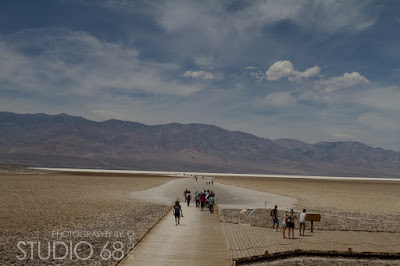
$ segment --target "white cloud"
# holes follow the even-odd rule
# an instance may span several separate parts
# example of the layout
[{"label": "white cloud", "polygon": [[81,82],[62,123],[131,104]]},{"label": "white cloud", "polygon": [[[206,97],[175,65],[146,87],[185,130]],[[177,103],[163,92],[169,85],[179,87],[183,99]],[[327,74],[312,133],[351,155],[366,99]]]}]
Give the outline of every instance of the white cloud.
[{"label": "white cloud", "polygon": [[370,12],[370,0],[366,0],[361,2],[344,0],[340,1],[334,0],[299,1],[294,4],[293,1],[280,1],[268,0],[264,1],[252,1],[248,3],[238,12],[229,12],[223,1],[182,1],[178,2],[172,1],[162,2],[158,6],[156,19],[163,28],[169,32],[178,31],[187,28],[193,28],[199,30],[207,34],[209,40],[213,42],[225,38],[227,34],[232,33],[240,37],[246,36],[246,33],[255,29],[261,29],[266,25],[285,20],[289,20],[299,26],[309,30],[327,33],[334,33],[338,31],[347,31],[358,32],[374,25],[377,15]]},{"label": "white cloud", "polygon": [[357,72],[352,72],[354,73],[346,73],[342,76],[333,77],[329,79],[316,81],[317,88],[318,87],[323,88],[328,92],[351,87],[358,85],[366,84],[370,84],[371,82],[366,78]]},{"label": "white cloud", "polygon": [[303,72],[294,71],[292,76],[289,76],[289,81],[299,81],[303,78],[309,78],[314,76],[318,74],[320,74],[319,73],[321,69],[319,66],[315,66],[311,68],[310,68]]},{"label": "white cloud", "polygon": [[291,62],[287,60],[283,60],[285,61],[278,61],[273,64],[265,73],[267,78],[267,80],[273,81],[281,79],[287,77],[289,81],[299,81],[304,78],[309,78],[316,75],[320,72],[321,68],[319,66],[315,66],[311,68],[310,68],[303,72],[295,71]]},{"label": "white cloud", "polygon": [[[16,90],[69,94],[73,93],[89,95],[102,90],[113,89],[128,91],[139,91],[149,93],[155,93],[179,95],[188,95],[202,88],[183,84],[177,79],[171,79],[171,76],[177,76],[180,71],[180,67],[171,63],[158,63],[142,61],[139,57],[139,51],[134,48],[127,47],[117,44],[103,41],[87,33],[54,28],[43,28],[34,30],[27,30],[10,36],[6,36],[0,40],[0,55],[1,59],[0,70],[1,75],[0,86],[6,84]],[[36,51],[31,53],[25,51]]]},{"label": "white cloud", "polygon": [[285,61],[279,61],[273,64],[266,72],[267,80],[273,81],[278,80],[282,78],[287,77],[293,74],[294,71],[293,66],[291,62],[287,60],[283,60]]},{"label": "white cloud", "polygon": [[188,77],[207,80],[213,79],[216,79],[217,77],[216,75],[210,72],[204,71],[191,71],[187,70],[183,75],[184,77]]},{"label": "white cloud", "polygon": [[254,26],[260,23],[271,23],[282,20],[289,20],[302,27],[319,31],[332,33],[340,30],[353,31],[357,32],[366,29],[375,23],[375,16],[368,12],[369,5],[371,1],[365,1],[361,3],[356,1],[318,0],[310,2],[300,1],[294,4],[293,1],[278,1],[256,1],[245,10],[244,14]]}]

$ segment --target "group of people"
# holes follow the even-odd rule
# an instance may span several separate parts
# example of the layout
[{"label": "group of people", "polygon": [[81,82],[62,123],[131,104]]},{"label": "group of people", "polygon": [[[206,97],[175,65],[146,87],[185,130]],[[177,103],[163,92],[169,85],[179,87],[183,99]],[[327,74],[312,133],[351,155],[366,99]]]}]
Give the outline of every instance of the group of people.
[{"label": "group of people", "polygon": [[[215,195],[213,191],[208,190],[204,190],[200,192],[196,191],[194,194],[196,206],[196,208],[201,208],[201,212],[205,208],[209,209],[210,213],[214,212],[215,199]],[[184,216],[183,215],[182,208],[180,204],[179,198],[175,200],[175,204],[173,210],[173,214],[175,218],[175,224],[178,225],[180,224],[180,218]],[[190,190],[186,189],[183,194],[185,201],[187,204],[187,206],[190,206],[190,202],[192,198]]]},{"label": "group of people", "polygon": [[[209,208],[210,212],[212,213],[214,212],[215,196],[214,192],[209,190],[204,190],[200,192],[196,191],[194,194],[196,206],[196,208],[200,207],[203,212],[203,207]],[[190,206],[190,202],[192,198],[190,190],[186,189],[183,195],[187,204],[187,206]]]},{"label": "group of people", "polygon": [[[282,230],[283,237],[285,240],[286,236],[286,228],[288,231],[288,236],[289,240],[290,238],[294,239],[294,234],[295,222],[298,218],[297,217],[294,213],[293,208],[289,213],[285,212],[284,216],[283,214],[282,225],[283,229]],[[306,219],[307,213],[306,214],[306,209],[303,209],[303,211],[299,216],[299,232],[300,236],[304,236]],[[273,223],[272,229],[277,231],[279,230],[279,223],[277,205],[275,205],[274,209],[271,210],[271,214]],[[276,225],[276,229],[275,230],[275,225]]]},{"label": "group of people", "polygon": [[213,183],[213,180],[209,181],[206,181],[206,185],[213,185],[214,181]]},{"label": "group of people", "polygon": [[204,207],[208,208],[211,214],[212,213],[214,212],[215,196],[214,192],[209,190],[204,190],[200,192],[197,191],[195,192],[196,208],[200,207],[201,209],[202,212],[204,208]]}]

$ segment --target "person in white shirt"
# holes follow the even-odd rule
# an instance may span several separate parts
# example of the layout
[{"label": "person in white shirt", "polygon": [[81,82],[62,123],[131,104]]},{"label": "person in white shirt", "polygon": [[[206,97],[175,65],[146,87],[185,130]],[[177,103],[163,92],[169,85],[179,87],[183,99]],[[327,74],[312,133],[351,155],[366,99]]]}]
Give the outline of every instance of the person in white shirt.
[{"label": "person in white shirt", "polygon": [[299,230],[300,236],[304,236],[305,228],[306,217],[307,213],[306,214],[306,209],[303,209],[303,211],[300,215],[299,220],[299,225],[300,223]]},{"label": "person in white shirt", "polygon": [[282,220],[282,229],[283,227],[282,231],[283,235],[283,239],[284,239],[286,238],[285,233],[287,225],[287,215],[288,217],[287,213],[285,213]]}]

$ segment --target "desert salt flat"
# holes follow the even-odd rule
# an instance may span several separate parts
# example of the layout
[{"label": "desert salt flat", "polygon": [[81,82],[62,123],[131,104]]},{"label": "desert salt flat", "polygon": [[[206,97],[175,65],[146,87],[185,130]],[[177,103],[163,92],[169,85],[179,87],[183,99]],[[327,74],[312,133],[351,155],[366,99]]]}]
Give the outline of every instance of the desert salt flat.
[{"label": "desert salt flat", "polygon": [[161,171],[148,171],[126,170],[119,170],[97,169],[86,169],[64,168],[43,168],[33,167],[32,169],[44,170],[59,171],[84,172],[91,172],[114,173],[139,174],[156,174],[174,176],[196,175],[205,176],[221,176],[244,177],[265,177],[280,178],[303,179],[308,179],[331,180],[344,180],[367,181],[400,181],[400,177],[398,178],[384,178],[362,177],[347,177],[325,176],[316,176],[294,175],[279,175],[257,174],[245,174],[223,173],[217,173],[195,172],[183,172]]},{"label": "desert salt flat", "polygon": [[178,194],[183,201],[183,191],[188,188],[193,196],[195,191],[201,191],[204,189],[215,191],[219,209],[241,209],[246,208],[250,209],[263,208],[271,208],[279,202],[280,208],[288,210],[296,205],[297,201],[295,198],[264,192],[255,191],[250,189],[216,183],[212,185],[205,185],[209,178],[198,178],[197,181],[193,178],[179,178],[181,179],[172,180],[159,186],[143,191],[132,191],[131,196],[135,199],[140,200],[144,200],[156,203],[164,204],[168,204],[176,200]]}]

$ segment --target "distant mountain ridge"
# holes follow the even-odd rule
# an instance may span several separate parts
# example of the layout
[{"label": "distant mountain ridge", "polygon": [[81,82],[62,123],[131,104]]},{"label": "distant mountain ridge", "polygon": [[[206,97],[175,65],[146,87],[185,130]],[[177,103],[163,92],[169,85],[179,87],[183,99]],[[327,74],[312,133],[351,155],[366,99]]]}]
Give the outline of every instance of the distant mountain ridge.
[{"label": "distant mountain ridge", "polygon": [[198,124],[181,124],[175,123],[151,126],[134,122],[121,121],[113,119],[102,122],[96,122],[80,117],[76,117],[65,114],[54,115],[38,114],[18,114],[7,112],[0,112],[0,164],[49,167],[90,168],[148,170],[183,171],[282,174],[391,177],[400,176],[400,152],[389,151],[355,142],[322,142],[311,144],[292,139],[282,139],[272,140],[237,131],[230,131],[212,125]]}]

